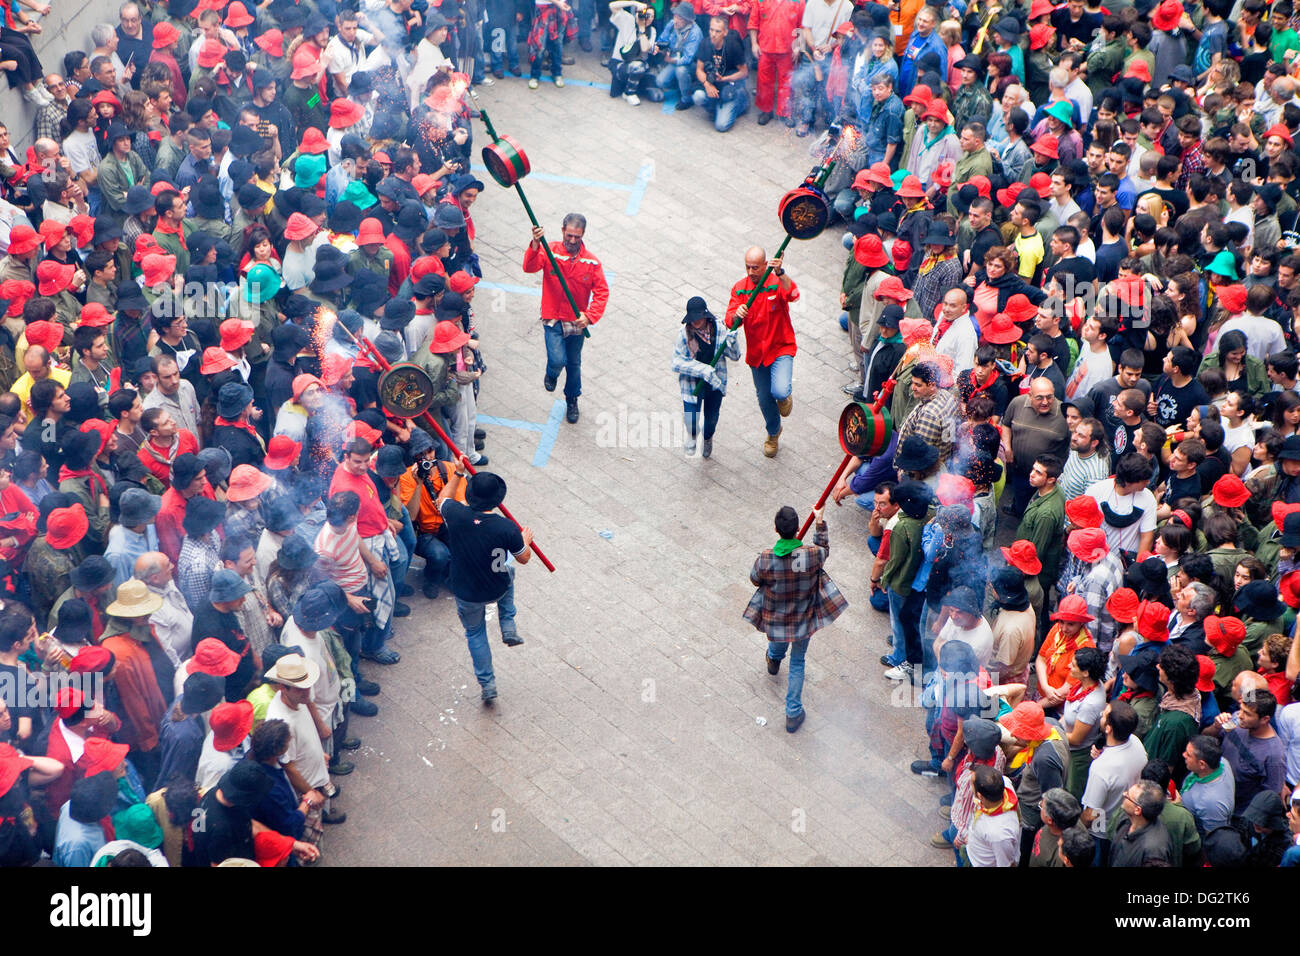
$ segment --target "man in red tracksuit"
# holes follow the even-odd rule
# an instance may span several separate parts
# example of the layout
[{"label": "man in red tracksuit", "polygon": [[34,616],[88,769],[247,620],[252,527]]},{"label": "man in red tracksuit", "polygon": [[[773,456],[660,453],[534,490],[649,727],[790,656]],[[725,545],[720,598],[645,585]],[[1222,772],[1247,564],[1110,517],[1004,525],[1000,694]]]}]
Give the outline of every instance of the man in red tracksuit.
[{"label": "man in red tracksuit", "polygon": [[543,228],[534,226],[532,240],[525,252],[523,270],[527,273],[542,271],[543,281],[540,318],[544,325],[547,356],[544,384],[547,391],[554,391],[561,368],[567,371],[564,392],[567,404],[566,421],[576,423],[579,419],[577,400],[581,392],[581,355],[586,329],[602,318],[608,299],[608,288],[600,262],[583,245],[587,219],[578,213],[569,213],[562,222],[563,240],[549,245],[579,310],[576,318],[542,246]]},{"label": "man in red tracksuit", "polygon": [[[792,391],[793,360],[796,353],[795,336],[789,312],[789,303],[799,298],[799,290],[786,274],[780,257],[769,261],[762,247],[750,247],[745,256],[746,277],[733,286],[725,318],[729,329],[744,323],[746,342],[745,361],[750,367],[767,435],[763,447],[765,457],[775,457],[782,428],[780,419],[789,415],[793,406]],[[769,265],[771,269],[751,307],[746,304]]]},{"label": "man in red tracksuit", "polygon": [[786,121],[787,126],[794,126],[795,122],[790,109],[790,84],[793,65],[792,48],[793,38],[802,21],[803,4],[794,0],[756,0],[750,11],[748,26],[752,49],[757,61],[756,105],[759,111],[758,124],[764,125],[772,119],[775,99],[775,113]]}]

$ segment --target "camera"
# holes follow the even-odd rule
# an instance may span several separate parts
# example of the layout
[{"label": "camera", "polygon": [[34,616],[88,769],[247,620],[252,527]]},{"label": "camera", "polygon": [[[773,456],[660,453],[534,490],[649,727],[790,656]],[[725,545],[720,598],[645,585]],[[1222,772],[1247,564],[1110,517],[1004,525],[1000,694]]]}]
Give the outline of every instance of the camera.
[{"label": "camera", "polygon": [[436,461],[429,459],[421,459],[418,463],[420,470],[426,473],[432,471],[436,464]]}]

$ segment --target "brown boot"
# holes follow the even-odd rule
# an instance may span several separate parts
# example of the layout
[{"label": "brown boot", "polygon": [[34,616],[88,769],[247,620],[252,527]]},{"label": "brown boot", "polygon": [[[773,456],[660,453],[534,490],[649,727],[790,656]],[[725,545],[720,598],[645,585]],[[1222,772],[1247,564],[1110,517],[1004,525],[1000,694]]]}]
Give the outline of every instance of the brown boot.
[{"label": "brown boot", "polygon": [[781,432],[774,436],[768,436],[763,443],[763,452],[766,457],[774,458],[779,450],[778,441]]},{"label": "brown boot", "polygon": [[793,406],[793,398],[790,396],[777,402],[778,411],[781,417],[788,417],[791,413]]}]

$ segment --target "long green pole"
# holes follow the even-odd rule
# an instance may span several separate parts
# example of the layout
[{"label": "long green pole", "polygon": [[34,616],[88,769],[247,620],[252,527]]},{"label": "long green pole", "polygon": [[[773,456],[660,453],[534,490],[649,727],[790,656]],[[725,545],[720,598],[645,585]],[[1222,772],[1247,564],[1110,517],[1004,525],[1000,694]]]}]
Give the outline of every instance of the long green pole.
[{"label": "long green pole", "polygon": [[[755,302],[772,270],[770,263],[756,284],[745,304],[747,311]],[[833,160],[822,168],[814,182],[818,188],[822,187],[836,164]],[[725,342],[720,342],[717,350],[709,366],[715,368],[722,358],[726,348]],[[782,241],[773,258],[780,259],[793,236],[787,234],[786,238]],[[693,394],[698,398],[706,382],[701,378],[696,384]],[[728,325],[729,330],[735,326]]]}]

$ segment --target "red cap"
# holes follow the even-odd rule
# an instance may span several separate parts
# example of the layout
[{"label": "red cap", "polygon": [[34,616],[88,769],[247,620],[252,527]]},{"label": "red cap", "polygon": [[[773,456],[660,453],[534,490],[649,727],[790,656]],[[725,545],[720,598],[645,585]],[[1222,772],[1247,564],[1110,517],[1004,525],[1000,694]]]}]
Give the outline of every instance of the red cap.
[{"label": "red cap", "polygon": [[462,295],[474,287],[481,280],[463,271],[458,271],[449,276],[447,282],[447,286],[451,291]]},{"label": "red cap", "polygon": [[1022,539],[1015,541],[1010,547],[1001,547],[1001,552],[1009,564],[1028,575],[1039,575],[1042,570],[1042,565],[1037,553],[1035,545],[1029,540]]},{"label": "red cap", "polygon": [[277,435],[272,437],[268,443],[264,466],[272,470],[282,470],[292,467],[300,456],[302,445],[286,435]]},{"label": "red cap", "polygon": [[1074,498],[1067,500],[1064,507],[1066,519],[1077,528],[1100,528],[1104,517],[1097,502],[1093,497],[1086,495],[1081,495]]},{"label": "red cap", "polygon": [[1236,617],[1209,615],[1203,620],[1205,639],[1222,657],[1231,657],[1246,637],[1246,628],[1243,622]]},{"label": "red cap", "polygon": [[1146,641],[1160,643],[1167,641],[1169,636],[1168,627],[1168,620],[1171,612],[1169,608],[1159,602],[1143,601],[1138,606],[1135,625],[1140,636]]},{"label": "red cap", "polygon": [[106,672],[112,665],[114,661],[114,655],[104,646],[85,646],[79,650],[69,666],[70,673],[95,673]]},{"label": "red cap", "polygon": [[229,676],[238,668],[241,656],[238,652],[232,650],[216,638],[203,638],[196,646],[194,655],[185,664],[187,676],[199,672],[219,677]]},{"label": "red cap", "polygon": [[82,309],[79,319],[79,326],[99,328],[106,327],[112,323],[113,317],[102,303],[93,302],[88,304]]},{"label": "red cap", "polygon": [[81,503],[74,503],[66,507],[52,510],[48,516],[46,524],[47,543],[56,550],[67,550],[78,544],[88,532],[88,518]]},{"label": "red cap", "polygon": [[81,691],[75,687],[65,686],[58,690],[55,697],[55,711],[60,719],[67,720],[77,712],[88,705]]}]

